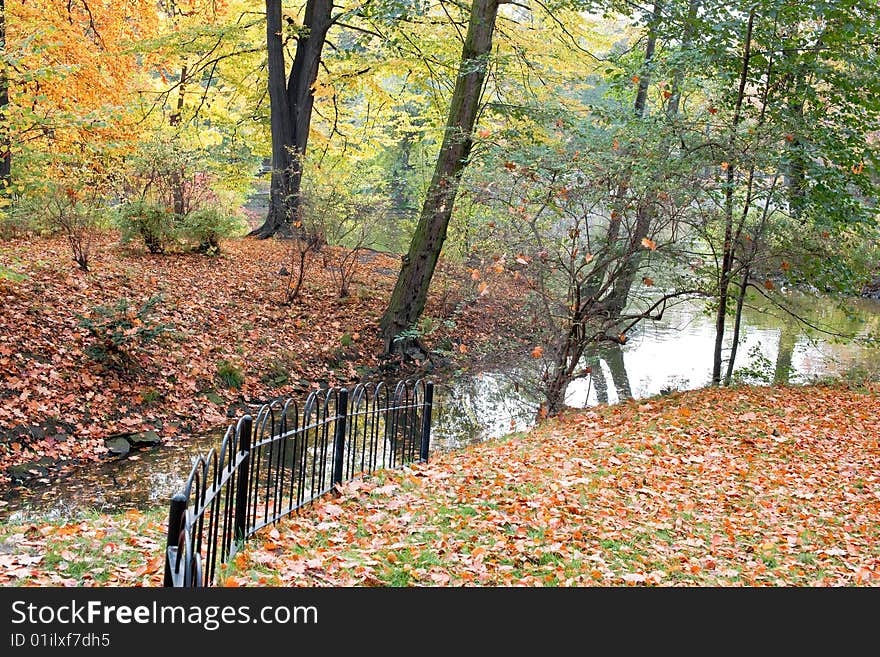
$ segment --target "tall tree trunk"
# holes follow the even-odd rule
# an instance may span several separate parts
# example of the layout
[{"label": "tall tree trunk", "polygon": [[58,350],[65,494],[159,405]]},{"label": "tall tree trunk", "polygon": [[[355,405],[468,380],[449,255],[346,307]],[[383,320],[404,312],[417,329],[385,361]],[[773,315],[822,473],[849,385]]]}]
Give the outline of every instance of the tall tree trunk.
[{"label": "tall tree trunk", "polygon": [[740,284],[736,307],[732,340],[731,352],[728,361],[724,381],[725,386],[731,385],[738,349],[741,327],[742,312],[750,278],[750,267],[748,264],[744,269],[740,280]]},{"label": "tall tree trunk", "polygon": [[[774,193],[779,175],[775,175],[765,202],[761,219],[751,242],[751,252],[743,256],[744,265],[740,281],[740,286],[735,313],[731,350],[723,385],[727,386],[731,384],[738,348],[744,302],[750,280],[751,270],[757,251],[759,238],[762,234],[768,220]],[[734,239],[734,244],[739,243],[741,234],[746,222],[752,204],[755,167],[753,162],[750,168],[747,183],[746,199],[740,221]],[[765,95],[759,125],[763,124],[764,112],[767,106],[767,95]],[[768,65],[767,81],[769,89],[770,69]]]},{"label": "tall tree trunk", "polygon": [[188,81],[187,74],[187,65],[183,64],[180,71],[178,87],[178,94],[175,112],[170,115],[169,122],[171,126],[176,126],[180,124],[182,120],[184,104],[185,104],[186,86]]},{"label": "tall tree trunk", "polygon": [[806,81],[803,70],[798,70],[795,83],[794,98],[789,101],[788,107],[789,117],[793,124],[793,133],[788,144],[788,154],[789,164],[785,182],[788,190],[790,215],[797,220],[801,220],[806,197],[806,162],[805,147],[799,135],[803,125],[804,113],[804,95],[806,91]]},{"label": "tall tree trunk", "polygon": [[[798,57],[809,57],[806,52],[802,53],[798,49],[799,26],[795,24],[793,33],[790,37],[793,48],[789,50],[783,50],[782,58],[789,67],[796,63],[790,75],[790,92],[786,100],[788,122],[790,131],[786,137],[788,161],[784,180],[788,195],[789,212],[794,219],[801,220],[806,199],[806,177],[807,159],[805,145],[802,139],[806,98],[808,86],[807,71],[807,61],[797,62]],[[822,49],[822,40],[820,36],[815,45],[815,53]]]},{"label": "tall tree trunk", "polygon": [[[616,259],[609,259],[604,266],[595,268],[582,286],[585,297],[595,299],[601,295],[604,286],[610,285],[611,289],[602,301],[609,318],[615,322],[621,315],[638,270],[639,251],[642,238],[647,236],[653,216],[644,203],[639,203],[634,229],[626,236],[627,242],[620,267],[605,281]],[[580,302],[581,290],[576,286],[580,298],[576,301],[566,337],[554,355],[554,361],[548,383],[545,388],[545,402],[541,409],[552,417],[562,410],[566,390],[576,371],[586,348],[581,330],[587,310]],[[657,30],[662,10],[662,0],[656,0],[648,27],[644,61],[633,106],[636,119],[644,117],[650,80],[650,66],[654,57],[657,40]],[[606,235],[606,243],[611,246],[619,240],[623,222],[625,201],[624,196],[631,182],[631,175],[626,175],[619,183]],[[615,375],[619,367],[612,374],[615,385],[620,384]]]},{"label": "tall tree trunk", "polygon": [[[181,217],[187,212],[185,197],[185,171],[183,166],[177,166],[171,175],[171,180],[173,203],[173,211],[176,216]],[[187,79],[187,67],[185,63],[181,68],[179,79],[177,103],[175,112],[169,118],[169,122],[171,126],[177,126],[182,123],[185,100]]]},{"label": "tall tree trunk", "polygon": [[713,354],[712,385],[717,385],[721,383],[722,354],[729,287],[733,268],[733,252],[734,248],[733,229],[734,200],[733,195],[735,178],[734,149],[737,129],[741,119],[741,113],[749,71],[751,52],[751,44],[755,13],[753,8],[749,15],[744,42],[744,47],[738,92],[736,100],[729,144],[730,151],[726,174],[725,197],[724,207],[725,227],[721,270],[719,275],[718,306],[716,317],[716,333]]},{"label": "tall tree trunk", "polygon": [[[648,235],[652,216],[646,212],[646,205],[640,204],[637,211],[636,226],[629,238],[627,249],[627,257],[614,281],[607,305],[612,318],[619,318],[625,305],[637,271],[637,253],[642,238]],[[657,1],[654,6],[651,20],[648,27],[648,34],[645,49],[644,69],[641,73],[633,108],[636,118],[641,118],[645,115],[647,95],[650,82],[650,65],[654,56],[657,38],[656,31],[662,8],[661,2]],[[605,239],[608,245],[616,243],[620,235],[626,204],[624,196],[632,178],[627,174],[618,185]],[[595,268],[585,286],[588,296],[596,296],[602,288],[613,261],[609,260],[604,267]]]},{"label": "tall tree trunk", "polygon": [[7,51],[6,45],[5,0],[0,0],[0,198],[8,199],[10,195],[11,173],[11,141],[9,117],[9,90],[8,69],[6,61]]},{"label": "tall tree trunk", "polygon": [[[611,318],[617,321],[625,309],[631,289],[636,279],[642,255],[641,245],[642,239],[647,237],[656,216],[656,208],[658,197],[658,188],[651,187],[638,207],[635,226],[630,238],[626,257],[614,282],[608,304]],[[634,106],[636,116],[641,118],[645,115],[647,93],[650,81],[650,66],[654,57],[657,39],[656,35],[663,8],[662,3],[657,1],[654,5],[645,51],[645,69],[639,79],[639,84]],[[672,95],[666,110],[667,119],[673,120],[678,112],[680,79],[676,79]],[[684,29],[683,44],[689,44],[691,37],[691,21],[689,20]],[[696,13],[696,1],[691,2],[692,11]],[[671,149],[668,143],[664,148],[666,156]]]},{"label": "tall tree trunk", "polygon": [[308,0],[294,58],[288,78],[285,68],[281,0],[266,0],[266,28],[272,148],[272,171],[268,214],[264,224],[250,233],[254,236],[265,239],[277,233],[290,234],[294,229],[293,224],[298,220],[301,198],[302,163],[307,147],[314,99],[313,88],[316,79],[327,32],[332,23],[331,13],[333,8],[333,0]]},{"label": "tall tree trunk", "polygon": [[495,23],[499,4],[498,0],[474,0],[458,73],[451,101],[444,137],[433,175],[408,252],[404,257],[401,269],[388,306],[380,322],[386,352],[404,351],[406,341],[394,341],[398,335],[416,324],[424,308],[430,284],[446,235],[462,173],[467,164],[472,146],[472,134],[477,116],[480,98],[485,80]]}]

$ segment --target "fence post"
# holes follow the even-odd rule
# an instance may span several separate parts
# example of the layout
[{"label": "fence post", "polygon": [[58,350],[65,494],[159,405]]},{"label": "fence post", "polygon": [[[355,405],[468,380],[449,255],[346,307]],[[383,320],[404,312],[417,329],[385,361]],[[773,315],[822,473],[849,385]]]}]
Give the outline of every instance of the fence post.
[{"label": "fence post", "polygon": [[236,478],[235,518],[233,529],[233,536],[235,541],[247,539],[247,513],[249,498],[249,467],[253,421],[250,415],[245,415],[241,419],[238,441],[239,451],[245,453]]},{"label": "fence post", "polygon": [[420,448],[420,461],[427,463],[430,443],[431,421],[434,387],[432,381],[425,384],[425,393],[422,423],[421,441]]},{"label": "fence post", "polygon": [[345,437],[347,426],[348,404],[348,391],[345,387],[338,391],[337,404],[337,414],[335,427],[332,484],[342,484],[343,476]]},{"label": "fence post", "polygon": [[173,575],[176,570],[176,564],[172,564],[171,559],[171,549],[175,548],[175,557],[179,548],[180,536],[185,518],[187,503],[186,497],[181,494],[176,494],[171,498],[168,521],[168,528],[165,555],[165,565],[163,587],[170,587],[174,586],[174,579]]}]

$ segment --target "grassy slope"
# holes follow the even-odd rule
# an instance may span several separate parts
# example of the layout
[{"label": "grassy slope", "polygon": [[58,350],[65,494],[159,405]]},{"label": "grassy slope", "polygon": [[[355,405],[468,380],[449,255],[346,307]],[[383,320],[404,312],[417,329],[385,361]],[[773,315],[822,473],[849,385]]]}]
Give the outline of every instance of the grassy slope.
[{"label": "grassy slope", "polygon": [[[827,586],[880,584],[880,384],[799,387],[706,389],[566,414],[533,430],[438,456],[429,463],[349,482],[340,497],[322,502],[260,534],[227,570],[226,585],[333,586],[540,585]],[[33,522],[0,528],[0,585],[158,585],[161,578],[162,511],[148,514],[100,515],[61,524]]]},{"label": "grassy slope", "polygon": [[709,389],[568,414],[533,431],[441,456],[406,473],[395,473],[347,485],[343,496],[285,523],[238,563],[233,582],[263,581],[288,585],[602,585],[651,584],[697,586],[880,585],[880,386],[862,388],[835,386]]}]

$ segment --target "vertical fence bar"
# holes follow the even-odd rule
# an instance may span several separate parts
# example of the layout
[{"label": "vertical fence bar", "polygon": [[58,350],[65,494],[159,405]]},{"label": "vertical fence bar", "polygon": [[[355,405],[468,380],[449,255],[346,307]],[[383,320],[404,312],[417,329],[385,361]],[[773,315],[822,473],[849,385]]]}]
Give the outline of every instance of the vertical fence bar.
[{"label": "vertical fence bar", "polygon": [[241,427],[238,439],[238,446],[240,451],[245,453],[239,468],[236,478],[235,516],[233,530],[234,541],[244,541],[247,536],[247,518],[249,483],[249,468],[252,428],[253,421],[250,415],[245,415],[241,420]]},{"label": "vertical fence bar", "polygon": [[348,389],[342,388],[338,391],[337,402],[337,414],[335,427],[333,467],[332,480],[333,485],[341,484],[343,479],[345,439],[347,425],[348,411]]},{"label": "vertical fence bar", "polygon": [[[165,567],[163,585],[165,587],[170,587],[174,586],[174,581],[173,574],[176,570],[176,566],[172,565],[170,557],[172,547],[179,551],[180,534],[183,528],[187,504],[186,498],[181,494],[177,494],[172,497],[169,510],[168,529],[165,556]],[[174,562],[179,562],[176,558]]]},{"label": "vertical fence bar", "polygon": [[434,385],[431,381],[425,384],[425,395],[423,405],[423,412],[420,451],[420,462],[427,462],[428,458],[430,443],[431,421],[433,401]]}]

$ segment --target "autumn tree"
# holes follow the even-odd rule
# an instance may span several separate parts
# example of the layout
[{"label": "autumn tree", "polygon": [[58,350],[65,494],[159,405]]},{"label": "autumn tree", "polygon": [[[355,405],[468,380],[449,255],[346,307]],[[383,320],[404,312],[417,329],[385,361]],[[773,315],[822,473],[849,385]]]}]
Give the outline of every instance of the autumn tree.
[{"label": "autumn tree", "polygon": [[414,325],[424,309],[430,284],[446,235],[463,171],[467,164],[473,143],[473,131],[476,123],[480,100],[485,80],[499,5],[498,0],[474,0],[464,41],[458,73],[450,102],[445,131],[433,174],[418,222],[391,297],[380,323],[386,352],[402,351],[411,346],[411,341],[396,340],[401,333]]},{"label": "autumn tree", "polygon": [[143,62],[130,48],[135,41],[155,35],[158,19],[156,4],[148,1],[92,3],[52,0],[38,5],[20,0],[6,0],[3,5],[4,19],[4,89],[8,100],[3,107],[3,120],[11,149],[6,149],[4,164],[15,181],[15,198],[29,198],[39,205],[38,197],[61,169],[84,170],[85,177],[105,178],[136,138],[135,120],[130,110],[130,102],[141,79]]},{"label": "autumn tree", "polygon": [[296,30],[296,51],[289,73],[285,67],[284,46],[286,30],[282,14],[281,0],[266,0],[266,37],[268,64],[268,85],[271,113],[272,167],[269,208],[265,222],[251,234],[265,239],[279,232],[289,233],[299,214],[303,159],[307,149],[314,102],[314,84],[316,80],[327,33],[333,22],[331,14],[334,5],[332,0],[307,0],[302,26]]}]

